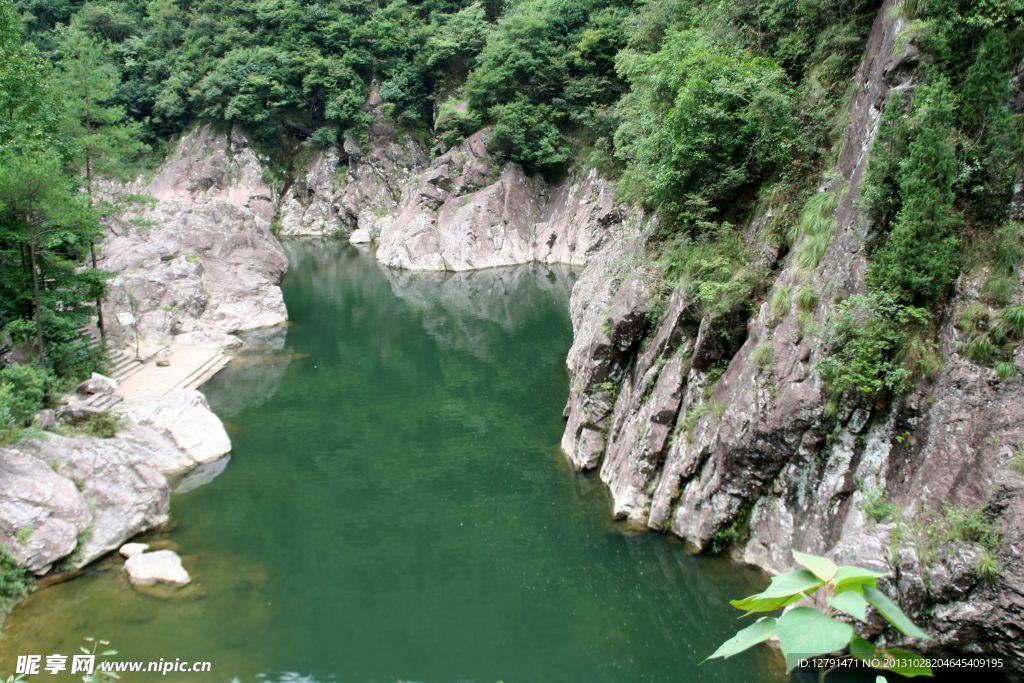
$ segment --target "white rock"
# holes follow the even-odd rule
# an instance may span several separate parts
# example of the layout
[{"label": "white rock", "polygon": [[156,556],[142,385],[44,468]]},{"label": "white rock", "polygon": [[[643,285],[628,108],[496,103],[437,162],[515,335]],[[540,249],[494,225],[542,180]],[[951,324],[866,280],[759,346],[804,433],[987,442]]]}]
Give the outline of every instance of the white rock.
[{"label": "white rock", "polygon": [[372,235],[369,229],[364,228],[360,228],[353,231],[349,238],[349,242],[353,244],[364,244],[372,242]]},{"label": "white rock", "polygon": [[166,476],[175,476],[192,470],[198,466],[218,460],[232,449],[230,440],[220,419],[210,410],[205,398],[200,392],[193,390],[175,390],[163,397],[156,399],[146,399],[127,402],[121,410],[139,427],[152,429],[172,442],[177,449],[165,449],[162,453],[172,456],[168,461],[150,461]]},{"label": "white rock", "polygon": [[182,565],[180,557],[172,550],[159,550],[152,552],[145,552],[129,558],[125,564],[125,569],[128,573],[130,581],[137,585],[151,585],[159,583],[166,583],[178,585],[185,585],[191,582],[191,577]]},{"label": "white rock", "polygon": [[126,558],[130,558],[143,553],[149,549],[149,544],[134,542],[132,543],[127,543],[121,546],[119,550],[120,554]]}]

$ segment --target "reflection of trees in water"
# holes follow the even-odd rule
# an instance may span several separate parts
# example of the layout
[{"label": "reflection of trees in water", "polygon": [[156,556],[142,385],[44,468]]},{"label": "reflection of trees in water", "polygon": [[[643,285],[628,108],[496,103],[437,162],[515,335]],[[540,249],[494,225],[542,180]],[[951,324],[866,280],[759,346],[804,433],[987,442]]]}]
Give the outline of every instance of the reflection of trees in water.
[{"label": "reflection of trees in water", "polygon": [[487,360],[490,336],[495,332],[490,326],[497,326],[504,333],[511,333],[528,324],[539,315],[546,315],[552,306],[566,308],[577,271],[570,266],[530,264],[462,273],[418,273],[388,268],[382,269],[395,295],[421,312],[425,330],[445,346],[469,352],[483,360]]}]

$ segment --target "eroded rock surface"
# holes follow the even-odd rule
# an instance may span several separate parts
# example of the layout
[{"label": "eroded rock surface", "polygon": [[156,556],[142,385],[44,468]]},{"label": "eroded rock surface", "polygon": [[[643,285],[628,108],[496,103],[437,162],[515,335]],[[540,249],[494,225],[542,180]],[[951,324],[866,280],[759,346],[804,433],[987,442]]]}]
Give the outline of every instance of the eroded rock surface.
[{"label": "eroded rock surface", "polygon": [[236,131],[228,137],[205,125],[184,136],[151,183],[128,189],[154,198],[156,203],[138,203],[116,220],[110,220],[98,267],[115,272],[103,309],[109,336],[114,345],[135,348],[136,338],[144,352],[156,350],[171,342],[227,346],[237,343],[232,333],[284,323],[287,316],[279,284],[287,268],[287,260],[270,230],[275,204],[274,194],[262,179],[263,166],[245,136]]},{"label": "eroded rock surface", "polygon": [[542,179],[528,176],[516,163],[499,167],[486,145],[491,130],[485,128],[433,160],[429,167],[407,185],[395,218],[382,230],[376,258],[387,265],[410,270],[462,271],[533,262],[583,264],[607,240],[611,227],[622,220],[621,208],[615,204],[609,184],[593,172],[583,178],[569,180],[552,190]]},{"label": "eroded rock surface", "polygon": [[315,153],[302,176],[296,179],[283,198],[280,208],[280,234],[284,236],[321,236],[342,235],[358,231],[363,243],[377,237],[389,224],[397,209],[403,186],[412,175],[427,165],[427,154],[407,133],[398,131],[387,119],[378,88],[373,86],[364,109],[371,119],[368,144],[362,146],[352,139],[346,140],[341,149],[334,147]]}]

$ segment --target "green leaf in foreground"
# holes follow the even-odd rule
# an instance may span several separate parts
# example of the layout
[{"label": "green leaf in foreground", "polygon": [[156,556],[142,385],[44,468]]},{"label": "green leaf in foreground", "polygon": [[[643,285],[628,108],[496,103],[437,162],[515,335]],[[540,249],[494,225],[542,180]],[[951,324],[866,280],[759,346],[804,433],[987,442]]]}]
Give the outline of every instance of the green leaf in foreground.
[{"label": "green leaf in foreground", "polygon": [[868,604],[863,595],[855,590],[848,590],[828,598],[828,602],[833,608],[846,614],[862,622],[866,622],[866,612]]},{"label": "green leaf in foreground", "polygon": [[866,663],[873,668],[893,672],[909,678],[922,676],[933,677],[933,671],[924,658],[920,654],[900,648],[878,649],[873,644],[858,636],[854,636],[850,644],[850,652],[853,657]]},{"label": "green leaf in foreground", "polygon": [[812,593],[822,586],[824,582],[808,570],[801,570],[775,576],[768,587],[762,592],[740,600],[730,601],[731,605],[739,609],[749,612],[763,612],[776,610],[800,599],[802,595]]},{"label": "green leaf in foreground", "polygon": [[868,586],[874,587],[877,583],[877,579],[887,577],[887,574],[866,569],[854,566],[845,565],[839,567],[832,581],[837,593],[846,590]]},{"label": "green leaf in foreground", "polygon": [[809,570],[820,579],[825,582],[831,581],[837,573],[838,568],[835,563],[824,557],[803,553],[794,549],[792,553],[796,562]]},{"label": "green leaf in foreground", "polygon": [[908,637],[927,638],[926,633],[911,621],[898,606],[886,595],[872,586],[864,586],[864,596],[869,604],[875,607],[882,616],[899,631]]},{"label": "green leaf in foreground", "polygon": [[852,626],[829,617],[810,607],[799,607],[787,612],[779,619],[777,631],[780,646],[786,656],[788,670],[792,670],[795,660],[833,652],[845,648],[855,633]]},{"label": "green leaf in foreground", "polygon": [[704,660],[716,658],[727,658],[746,650],[776,635],[777,625],[777,620],[774,616],[760,619],[753,624],[739,631],[731,638],[725,642],[711,655]]}]

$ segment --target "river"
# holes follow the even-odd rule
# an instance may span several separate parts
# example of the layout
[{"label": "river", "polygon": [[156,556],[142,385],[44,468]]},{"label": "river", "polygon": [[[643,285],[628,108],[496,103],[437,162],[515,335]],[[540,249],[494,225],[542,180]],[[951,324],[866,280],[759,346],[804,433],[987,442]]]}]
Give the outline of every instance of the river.
[{"label": "river", "polygon": [[[569,385],[563,362],[572,337],[566,302],[576,274],[568,268],[527,266],[459,275],[415,274],[381,269],[370,254],[336,242],[287,242],[291,268],[283,286],[292,323],[287,329],[261,335],[203,390],[229,430],[235,447],[229,465],[215,480],[172,499],[173,529],[149,536],[155,544],[178,548],[195,583],[172,598],[131,589],[116,558],[99,562],[75,580],[39,591],[14,611],[4,629],[0,670],[12,669],[15,653],[72,654],[86,635],[110,639],[122,659],[210,660],[211,674],[130,675],[130,681],[546,682],[741,681],[764,683],[785,679],[764,647],[727,661],[698,663],[741,624],[727,601],[760,588],[757,575],[739,570],[724,559],[692,557],[668,537],[622,528],[611,521],[609,500],[596,476],[575,474],[560,455],[561,414]],[[61,680],[45,674],[32,680]]]}]

